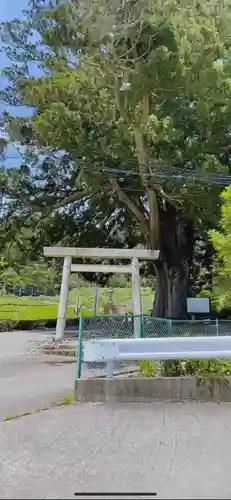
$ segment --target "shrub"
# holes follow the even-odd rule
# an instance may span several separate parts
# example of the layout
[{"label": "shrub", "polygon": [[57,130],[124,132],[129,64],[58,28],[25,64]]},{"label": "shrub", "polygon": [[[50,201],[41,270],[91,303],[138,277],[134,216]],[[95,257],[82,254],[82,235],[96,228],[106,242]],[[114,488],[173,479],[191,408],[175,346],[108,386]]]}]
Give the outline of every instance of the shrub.
[{"label": "shrub", "polygon": [[0,320],[0,330],[1,332],[12,331],[15,327],[17,323],[15,321],[9,320],[5,319],[7,320]]},{"label": "shrub", "polygon": [[140,362],[140,368],[141,374],[147,377],[153,377],[159,375],[163,377],[172,377],[195,376],[217,375],[218,376],[231,376],[231,359],[220,358],[218,359],[196,359],[176,360],[172,360],[160,361],[158,364],[153,361],[149,360],[145,360]]},{"label": "shrub", "polygon": [[191,360],[187,360],[185,368],[187,374],[191,375],[198,375],[202,376],[207,374],[211,374],[223,376],[231,375],[231,359],[223,358],[213,359]]},{"label": "shrub", "polygon": [[155,362],[151,360],[142,360],[140,363],[140,370],[142,375],[146,377],[152,377],[157,375],[157,370]]},{"label": "shrub", "polygon": [[165,360],[167,361],[162,361],[160,364],[160,375],[164,377],[176,377],[183,376],[184,372],[184,362],[183,362],[180,360]]}]

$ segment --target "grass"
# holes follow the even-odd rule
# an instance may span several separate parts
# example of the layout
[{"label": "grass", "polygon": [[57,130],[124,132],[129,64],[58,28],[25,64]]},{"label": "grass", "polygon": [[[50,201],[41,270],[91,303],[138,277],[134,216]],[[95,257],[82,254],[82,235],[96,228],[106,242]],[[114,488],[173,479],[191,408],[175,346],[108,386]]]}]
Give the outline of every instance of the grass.
[{"label": "grass", "polygon": [[[131,287],[117,287],[113,289],[113,300],[117,307],[121,308],[121,313],[130,312],[132,311],[132,291]],[[149,287],[142,287],[141,291],[142,303],[142,309],[144,313],[148,313],[152,306],[154,294],[153,290]],[[93,309],[93,293],[91,287],[81,287],[79,295],[79,303],[83,305],[88,308]],[[99,293],[99,301],[101,310],[99,313],[103,314],[103,307],[108,304],[109,300],[109,289],[105,287],[101,287]],[[77,297],[77,293],[76,289],[72,289],[69,295],[69,301],[75,304]]]},{"label": "grass", "polygon": [[[34,321],[41,320],[56,319],[58,312],[58,307],[56,304],[46,305],[36,303],[34,304],[20,304],[16,306],[12,305],[7,306],[7,308],[2,306],[0,302],[0,320],[9,319],[7,320],[12,320],[16,322],[26,320],[24,321],[30,320]],[[68,307],[68,318],[74,318],[73,308]]]},{"label": "grass", "polygon": [[68,394],[63,397],[61,404],[61,406],[68,405],[72,404],[74,401],[74,394],[72,393],[70,394]]},{"label": "grass", "polygon": [[[25,321],[31,320],[33,321],[57,319],[58,311],[59,296],[51,297],[44,296],[36,297],[17,297],[13,295],[2,295],[0,298],[0,320]],[[123,313],[132,311],[132,290],[128,287],[116,288],[113,291],[113,299],[116,305],[120,308],[120,312]],[[82,313],[85,315],[92,315],[93,307],[93,294],[91,286],[87,287],[81,287],[79,295],[79,305],[86,306]],[[143,313],[147,313],[151,308],[153,297],[153,291],[149,288],[142,288]],[[69,304],[67,312],[67,317],[73,319],[76,317],[74,312],[77,302],[77,289],[72,289],[69,295]],[[104,305],[108,304],[109,296],[107,288],[100,288],[100,309],[97,314],[104,314]]]},{"label": "grass", "polygon": [[[5,422],[15,420],[19,418],[27,416],[32,415],[49,410],[50,408],[48,407],[44,407],[46,408],[35,409],[30,411],[26,411],[17,415],[10,415],[6,416],[3,420]],[[61,404],[57,406],[63,406],[63,404]]]},{"label": "grass", "polygon": [[[26,411],[22,413],[15,415],[8,415],[2,420],[5,422],[14,420],[27,416],[32,415],[46,411],[52,408],[48,406],[49,407],[40,408],[29,411]],[[75,393],[65,394],[61,402],[57,405],[55,406],[60,407],[73,404],[75,400],[74,394]]]},{"label": "grass", "polygon": [[[4,320],[4,319],[16,321],[41,320],[52,319],[56,319],[58,314],[58,307],[59,297],[51,297],[41,296],[37,298],[27,297],[18,297],[11,295],[4,296],[0,296],[0,320]],[[73,304],[69,304],[67,312],[67,317],[71,319],[76,317],[74,313],[75,305]],[[84,314],[89,315],[90,311],[86,310]]]}]

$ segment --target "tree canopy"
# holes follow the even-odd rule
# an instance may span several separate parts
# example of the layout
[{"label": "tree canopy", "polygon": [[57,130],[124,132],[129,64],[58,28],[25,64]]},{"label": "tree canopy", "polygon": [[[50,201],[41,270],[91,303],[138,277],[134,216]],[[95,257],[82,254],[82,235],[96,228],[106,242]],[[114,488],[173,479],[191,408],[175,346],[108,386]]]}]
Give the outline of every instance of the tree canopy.
[{"label": "tree canopy", "polygon": [[[197,240],[217,221],[220,189],[214,180],[217,174],[227,172],[230,146],[231,74],[230,50],[231,10],[228,1],[211,0],[195,2],[191,0],[156,2],[145,0],[123,1],[53,2],[32,0],[24,21],[16,20],[2,25],[1,34],[7,54],[13,64],[4,71],[10,81],[10,86],[2,91],[2,98],[8,104],[29,106],[32,110],[31,116],[15,118],[9,114],[4,115],[4,127],[11,140],[18,141],[24,148],[24,159],[21,169],[2,174],[2,188],[8,203],[6,212],[21,224],[22,220],[35,226],[37,241],[53,244],[62,240],[62,244],[82,240],[86,245],[98,241],[99,246],[134,246],[138,244],[160,249],[160,259],[155,265],[157,289],[153,313],[161,316],[182,317],[186,312],[186,297],[190,290],[190,273]],[[31,63],[36,63],[39,70],[38,76],[31,74]]]},{"label": "tree canopy", "polygon": [[217,229],[210,230],[209,234],[214,247],[216,251],[216,257],[214,261],[214,299],[219,309],[226,308],[230,308],[231,296],[231,289],[230,285],[231,273],[231,186],[229,186],[221,193],[221,218]]}]

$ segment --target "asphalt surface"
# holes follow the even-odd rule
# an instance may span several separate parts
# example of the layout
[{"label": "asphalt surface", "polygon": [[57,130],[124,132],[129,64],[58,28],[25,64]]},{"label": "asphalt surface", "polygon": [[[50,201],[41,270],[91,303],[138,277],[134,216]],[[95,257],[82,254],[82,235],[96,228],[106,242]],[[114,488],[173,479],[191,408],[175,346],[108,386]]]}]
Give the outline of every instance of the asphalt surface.
[{"label": "asphalt surface", "polygon": [[[51,340],[52,336],[52,332],[42,331],[20,331],[0,333],[0,421],[7,417],[17,415],[37,409],[54,406],[60,404],[64,396],[73,392],[76,375],[76,362],[71,362],[67,357],[63,357],[59,355],[55,356],[34,355],[34,349],[36,352],[36,345],[45,340]],[[103,368],[99,368],[95,365],[89,367],[83,366],[82,371],[82,377],[89,377],[100,376],[106,372]]]},{"label": "asphalt surface", "polygon": [[0,333],[0,421],[9,416],[13,416],[36,409],[59,404],[62,400],[64,396],[73,392],[76,368],[76,363],[70,363],[68,359],[60,356],[37,356],[33,354],[33,350],[38,342],[51,338],[46,332],[27,332],[18,331],[14,332]]},{"label": "asphalt surface", "polygon": [[214,498],[231,499],[230,459],[231,445],[231,404],[198,404],[194,403],[168,404],[154,403],[156,404],[125,404],[121,405],[83,404],[68,406],[21,418],[14,421],[0,423],[0,497],[17,499],[52,498],[74,498],[74,492],[157,492],[157,498]]},{"label": "asphalt surface", "polygon": [[7,332],[0,332],[0,363],[4,362],[11,359],[25,355],[26,355],[31,346],[36,343],[47,339],[47,340],[52,338],[52,331],[43,330],[39,331],[34,330],[30,331],[19,331]]},{"label": "asphalt surface", "polygon": [[74,498],[74,492],[157,492],[157,498],[222,498],[231,499],[230,459],[231,453],[231,404],[161,403],[136,405],[132,404],[81,404],[52,409],[9,421],[2,421],[7,416],[12,416],[32,410],[59,404],[64,396],[73,390],[76,366],[59,357],[30,356],[30,350],[38,342],[51,337],[45,332],[13,332],[0,334],[0,421],[0,494],[0,498],[30,499],[43,498]]}]

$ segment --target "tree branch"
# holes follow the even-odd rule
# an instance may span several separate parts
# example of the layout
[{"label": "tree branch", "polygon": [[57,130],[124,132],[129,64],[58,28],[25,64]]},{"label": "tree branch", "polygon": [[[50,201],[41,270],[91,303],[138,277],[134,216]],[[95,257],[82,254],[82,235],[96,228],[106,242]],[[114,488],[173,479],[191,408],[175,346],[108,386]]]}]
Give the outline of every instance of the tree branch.
[{"label": "tree branch", "polygon": [[77,191],[62,199],[52,206],[48,207],[47,206],[39,205],[40,200],[41,201],[45,202],[50,200],[52,198],[48,197],[44,197],[40,199],[34,201],[31,201],[24,196],[20,196],[20,201],[27,207],[31,209],[34,213],[36,212],[40,212],[45,208],[50,208],[51,211],[55,210],[74,202],[91,195],[90,194],[89,191]]},{"label": "tree branch", "polygon": [[108,179],[110,184],[117,194],[120,201],[126,205],[127,207],[132,213],[136,218],[140,225],[141,231],[146,238],[149,234],[148,222],[144,214],[136,204],[131,200],[120,186],[116,178],[110,176]]},{"label": "tree branch", "polygon": [[90,195],[89,191],[84,191],[86,192],[81,191],[77,191],[64,198],[57,203],[53,208],[53,209],[57,209],[67,205],[71,203],[79,200],[83,198],[85,198],[89,195]]}]

